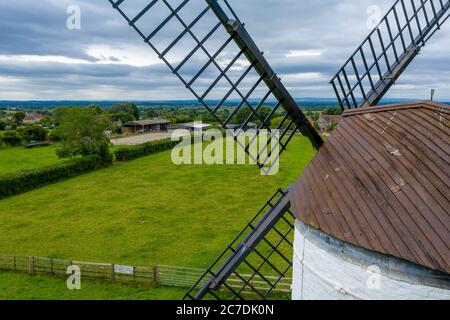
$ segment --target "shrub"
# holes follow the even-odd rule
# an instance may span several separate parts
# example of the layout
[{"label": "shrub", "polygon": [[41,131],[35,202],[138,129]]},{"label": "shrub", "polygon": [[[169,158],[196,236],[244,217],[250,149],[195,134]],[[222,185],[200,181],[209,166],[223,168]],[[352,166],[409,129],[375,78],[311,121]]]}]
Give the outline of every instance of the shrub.
[{"label": "shrub", "polygon": [[22,140],[20,136],[16,131],[10,130],[11,131],[6,131],[2,134],[0,139],[4,144],[12,146],[16,146],[21,144]]},{"label": "shrub", "polygon": [[80,155],[83,156],[97,155],[105,158],[106,162],[110,158],[109,151],[110,140],[105,133],[111,126],[111,120],[109,114],[103,114],[101,109],[94,106],[87,109],[83,108],[73,108],[65,110],[61,117],[59,126],[55,129],[55,133],[61,138],[61,148],[57,150],[57,155],[61,158],[68,158]]},{"label": "shrub", "polygon": [[12,117],[13,117],[13,119],[16,124],[17,125],[22,124],[24,119],[25,119],[26,115],[27,116],[25,112],[19,111],[20,112],[15,112]]},{"label": "shrub", "polygon": [[60,136],[59,136],[55,130],[51,130],[48,137],[50,141],[57,142],[61,140]]},{"label": "shrub", "polygon": [[0,199],[29,191],[58,181],[72,177],[104,167],[109,165],[96,156],[89,156],[87,157],[77,158],[67,162],[47,167],[10,174],[0,177]]},{"label": "shrub", "polygon": [[23,139],[28,142],[31,141],[45,141],[47,138],[48,134],[48,130],[38,125],[34,125],[26,127],[20,129],[20,133]]},{"label": "shrub", "polygon": [[171,141],[171,139],[165,139],[163,140],[150,142],[138,145],[132,146],[123,146],[114,151],[115,159],[118,161],[126,161],[135,159],[153,154],[160,152],[169,150],[175,147],[179,142],[177,141]]},{"label": "shrub", "polygon": [[2,131],[6,129],[6,122],[0,120],[0,131]]}]

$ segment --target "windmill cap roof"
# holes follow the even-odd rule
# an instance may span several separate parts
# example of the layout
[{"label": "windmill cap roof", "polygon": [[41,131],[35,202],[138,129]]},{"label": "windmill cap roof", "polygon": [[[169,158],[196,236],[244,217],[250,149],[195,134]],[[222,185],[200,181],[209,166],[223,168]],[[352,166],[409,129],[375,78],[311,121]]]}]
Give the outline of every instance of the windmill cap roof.
[{"label": "windmill cap roof", "polygon": [[301,221],[338,239],[364,248],[400,258],[431,269],[450,273],[450,251],[449,247],[450,231],[450,176],[449,172],[450,156],[450,106],[426,101],[422,102],[364,108],[344,112],[343,119],[291,189],[290,195],[293,212]]}]

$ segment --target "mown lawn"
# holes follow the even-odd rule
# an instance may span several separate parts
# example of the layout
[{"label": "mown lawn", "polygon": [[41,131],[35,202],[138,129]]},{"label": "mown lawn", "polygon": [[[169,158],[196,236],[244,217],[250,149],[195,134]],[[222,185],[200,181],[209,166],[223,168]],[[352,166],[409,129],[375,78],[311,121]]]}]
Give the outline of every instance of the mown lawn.
[{"label": "mown lawn", "polygon": [[[223,166],[191,165],[176,166],[170,161],[171,152],[165,152],[121,164],[48,186],[22,195],[0,200],[0,254],[31,255],[94,262],[103,262],[145,266],[157,264],[199,268],[206,268],[243,227],[246,223],[275,191],[280,187],[284,188],[294,181],[315,153],[307,139],[296,136],[281,158],[280,171],[276,176],[261,176],[256,166],[242,165]],[[58,294],[52,288],[47,295]]]},{"label": "mown lawn", "polygon": [[24,170],[35,169],[54,164],[65,160],[58,159],[55,151],[57,147],[53,146],[39,148],[27,149],[21,146],[19,147],[6,147],[0,148],[0,176],[6,174],[12,173]]},{"label": "mown lawn", "polygon": [[160,287],[151,289],[129,285],[114,284],[88,281],[82,281],[80,290],[68,290],[65,279],[39,276],[30,276],[25,274],[5,273],[0,273],[0,300],[177,300],[183,297],[185,289]]}]

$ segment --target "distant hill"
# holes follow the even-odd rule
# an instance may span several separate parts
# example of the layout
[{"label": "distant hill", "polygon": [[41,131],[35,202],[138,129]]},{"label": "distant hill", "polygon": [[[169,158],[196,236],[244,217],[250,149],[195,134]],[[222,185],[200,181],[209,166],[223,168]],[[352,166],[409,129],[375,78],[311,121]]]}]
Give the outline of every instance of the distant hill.
[{"label": "distant hill", "polygon": [[[67,100],[57,101],[8,101],[0,101],[0,109],[13,108],[43,110],[50,109],[61,106],[87,106],[91,105],[108,106],[124,102],[132,102],[140,106],[156,107],[161,106],[184,107],[188,106],[193,107],[201,107],[201,104],[195,100],[180,100],[140,101],[122,101],[108,100],[88,101],[84,100],[76,101]],[[333,98],[298,98],[296,100],[298,104],[306,109],[313,109],[320,107],[337,106],[337,101]],[[400,102],[416,101],[413,99],[384,99],[381,104],[402,103]],[[226,106],[233,106],[240,101],[230,100],[225,103]],[[211,100],[207,102],[216,105],[218,101]],[[269,101],[265,104],[274,105],[275,101]],[[251,103],[259,103],[255,100],[250,100]],[[450,101],[442,101],[440,102],[450,103]]]}]

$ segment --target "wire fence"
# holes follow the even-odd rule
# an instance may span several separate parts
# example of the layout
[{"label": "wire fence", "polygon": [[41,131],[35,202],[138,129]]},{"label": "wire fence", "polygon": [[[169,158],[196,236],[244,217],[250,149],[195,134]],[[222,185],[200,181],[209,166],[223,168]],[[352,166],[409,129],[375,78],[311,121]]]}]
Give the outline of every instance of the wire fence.
[{"label": "wire fence", "polygon": [[[188,268],[182,267],[160,265],[143,267],[144,266],[129,266],[117,264],[85,262],[52,258],[30,256],[0,255],[0,271],[4,271],[24,273],[31,275],[41,275],[67,278],[72,273],[67,270],[72,266],[77,266],[80,270],[81,279],[84,280],[88,279],[106,281],[104,282],[118,282],[126,284],[133,284],[147,286],[171,286],[183,288],[191,288],[205,272],[205,269]],[[291,278],[284,278],[278,287],[276,291],[280,293],[289,293],[291,290]],[[242,281],[237,277],[230,280],[238,287],[243,285]],[[262,279],[254,278],[254,286],[264,285]]]}]

